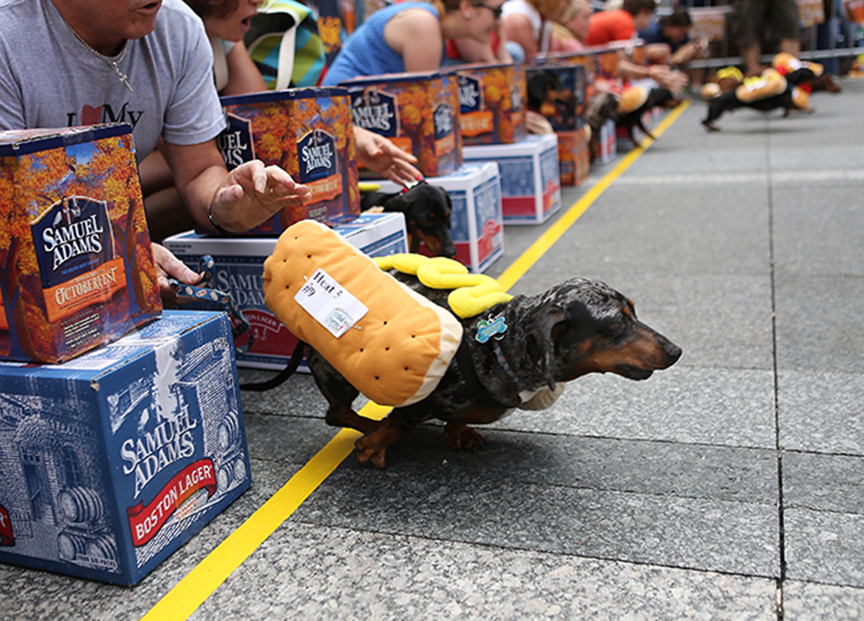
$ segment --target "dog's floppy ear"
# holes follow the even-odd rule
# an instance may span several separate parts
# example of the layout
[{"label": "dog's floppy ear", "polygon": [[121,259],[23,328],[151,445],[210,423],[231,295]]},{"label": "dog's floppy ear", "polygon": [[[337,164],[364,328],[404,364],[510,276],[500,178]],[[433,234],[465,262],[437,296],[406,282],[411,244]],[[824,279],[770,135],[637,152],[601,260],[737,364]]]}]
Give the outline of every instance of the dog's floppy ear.
[{"label": "dog's floppy ear", "polygon": [[392,195],[383,203],[387,210],[393,212],[401,212],[407,214],[410,204],[407,198],[407,193],[397,193]]},{"label": "dog's floppy ear", "polygon": [[569,329],[569,320],[564,309],[556,304],[549,304],[543,308],[534,322],[532,329],[528,331],[526,339],[526,349],[529,356],[541,366],[540,371],[543,376],[544,380],[551,390],[555,390],[556,381],[551,371],[556,353],[556,344]]}]

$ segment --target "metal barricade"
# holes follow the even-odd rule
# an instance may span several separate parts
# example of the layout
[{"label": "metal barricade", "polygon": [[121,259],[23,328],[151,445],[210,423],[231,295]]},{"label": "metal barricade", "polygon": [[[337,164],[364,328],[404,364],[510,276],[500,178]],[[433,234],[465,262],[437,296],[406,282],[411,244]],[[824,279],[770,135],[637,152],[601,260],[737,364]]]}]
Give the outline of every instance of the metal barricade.
[{"label": "metal barricade", "polygon": [[[798,0],[801,48],[800,59],[824,61],[829,72],[836,73],[856,65],[859,55],[864,55],[864,0]],[[741,65],[743,61],[730,37],[729,21],[733,10],[732,2],[721,1],[714,4],[709,0],[681,0],[677,6],[687,8],[693,22],[691,38],[704,38],[709,42],[707,58],[693,61],[688,66],[695,68],[716,68],[731,65]],[[658,11],[659,16],[673,12],[673,0],[660,0]],[[769,64],[776,50],[765,47],[761,59],[764,64]],[[846,66],[841,68],[839,63],[830,59],[846,59]]]}]

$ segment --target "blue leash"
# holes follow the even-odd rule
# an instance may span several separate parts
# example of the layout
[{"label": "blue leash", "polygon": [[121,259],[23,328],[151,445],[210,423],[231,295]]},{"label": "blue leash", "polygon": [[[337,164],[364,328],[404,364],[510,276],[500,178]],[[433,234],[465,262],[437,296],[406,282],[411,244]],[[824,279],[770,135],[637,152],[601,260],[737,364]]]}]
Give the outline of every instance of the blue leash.
[{"label": "blue leash", "polygon": [[227,312],[230,316],[238,322],[233,329],[233,340],[248,332],[248,339],[243,345],[235,345],[235,350],[237,354],[247,353],[254,343],[254,335],[248,320],[235,304],[229,293],[207,286],[214,278],[215,261],[211,255],[201,256],[198,267],[198,273],[203,273],[201,280],[195,285],[184,284],[173,278],[169,279],[169,284],[173,287],[177,300],[178,305],[197,310],[215,310]]}]

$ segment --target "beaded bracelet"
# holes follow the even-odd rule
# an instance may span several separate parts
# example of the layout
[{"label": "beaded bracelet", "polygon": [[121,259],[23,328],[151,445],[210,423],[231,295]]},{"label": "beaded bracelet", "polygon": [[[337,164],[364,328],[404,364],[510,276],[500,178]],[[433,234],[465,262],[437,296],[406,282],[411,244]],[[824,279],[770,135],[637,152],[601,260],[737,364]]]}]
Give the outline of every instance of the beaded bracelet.
[{"label": "beaded bracelet", "polygon": [[213,216],[212,209],[212,203],[208,208],[208,219],[210,223],[213,227],[220,235],[227,236],[232,236],[232,233],[225,229],[216,222]]}]

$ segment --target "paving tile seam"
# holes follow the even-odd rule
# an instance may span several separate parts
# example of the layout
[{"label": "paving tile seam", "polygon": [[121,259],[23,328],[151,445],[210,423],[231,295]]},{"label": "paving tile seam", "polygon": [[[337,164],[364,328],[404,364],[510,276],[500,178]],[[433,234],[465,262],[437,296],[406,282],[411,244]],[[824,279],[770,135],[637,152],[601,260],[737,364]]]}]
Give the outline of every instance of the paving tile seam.
[{"label": "paving tile seam", "polygon": [[843,511],[839,510],[822,508],[811,506],[805,503],[791,503],[793,504],[788,504],[783,507],[783,511],[796,510],[804,510],[816,513],[842,516],[846,516],[850,518],[859,518],[864,517],[864,512],[858,513],[851,513],[847,511]]},{"label": "paving tile seam", "polygon": [[783,584],[784,588],[787,583],[795,583],[807,585],[814,585],[830,587],[839,587],[856,591],[860,591],[864,595],[864,587],[856,584],[851,584],[840,582],[828,582],[823,580],[813,579],[791,578],[785,578],[781,580],[783,581],[777,580]]},{"label": "paving tile seam", "polygon": [[[563,558],[580,559],[633,566],[663,569],[698,574],[720,575],[747,578],[765,579],[777,582],[781,580],[775,575],[756,573],[735,572],[718,569],[708,569],[696,567],[658,563],[590,554],[580,554],[512,545],[498,545],[486,542],[460,539],[426,536],[422,535],[373,530],[368,528],[353,527],[325,524],[296,519],[292,516],[280,528],[289,521],[295,524],[312,527],[321,527],[351,533],[365,533],[384,537],[399,538],[408,540],[415,539],[444,544],[454,544],[479,547],[491,550],[545,555]],[[811,582],[798,579],[797,582]]]},{"label": "paving tile seam", "polygon": [[[769,448],[762,446],[723,444],[704,442],[692,442],[655,438],[595,435],[589,434],[573,434],[564,432],[560,433],[540,430],[523,430],[512,428],[504,427],[500,428],[486,428],[487,433],[501,433],[557,437],[578,438],[593,440],[604,440],[622,442],[648,444],[677,445],[689,447],[701,447],[722,449],[756,451],[768,453],[776,453],[785,449]],[[432,425],[436,423],[423,423]]]},{"label": "paving tile seam", "polygon": [[[780,388],[778,361],[777,259],[775,244],[776,235],[775,226],[775,187],[784,174],[772,168],[771,132],[766,137],[767,146],[765,155],[769,177],[768,198],[767,202],[768,232],[767,238],[770,272],[770,302],[772,381],[773,411],[777,496],[777,513],[778,561],[779,568],[778,585],[787,575],[788,560],[786,553],[787,548],[786,535],[784,472],[781,431]],[[782,602],[782,594],[778,594],[778,619],[782,620],[781,610]]]},{"label": "paving tile seam", "polygon": [[784,453],[798,454],[803,455],[814,455],[851,458],[864,459],[864,453],[850,453],[833,451],[829,452],[814,450],[791,448],[781,448],[780,450]]},{"label": "paving tile seam", "polygon": [[[764,502],[740,500],[721,498],[705,495],[654,492],[630,490],[599,486],[579,485],[569,485],[558,483],[541,483],[526,479],[514,478],[509,480],[513,484],[528,486],[532,485],[537,486],[541,485],[545,488],[550,488],[566,490],[597,491],[622,496],[657,498],[669,498],[685,500],[709,501],[731,505],[772,508],[770,507],[779,507],[779,502]],[[833,513],[843,513],[835,511],[823,511]]]},{"label": "paving tile seam", "polygon": [[[838,187],[857,187],[864,183],[864,171],[858,170],[789,171],[776,171],[766,170],[765,172],[751,173],[699,173],[664,175],[623,175],[615,181],[614,186],[652,186],[683,185],[687,186],[704,185],[720,185],[725,186],[745,184],[766,184],[801,187],[809,187],[809,184],[817,182],[829,182]],[[849,182],[844,185],[838,185],[842,182]]]},{"label": "paving tile seam", "polygon": [[864,274],[844,273],[840,272],[830,273],[815,273],[789,272],[780,267],[778,277],[781,281],[787,279],[821,279],[844,280],[850,280],[854,281],[864,279]]}]

